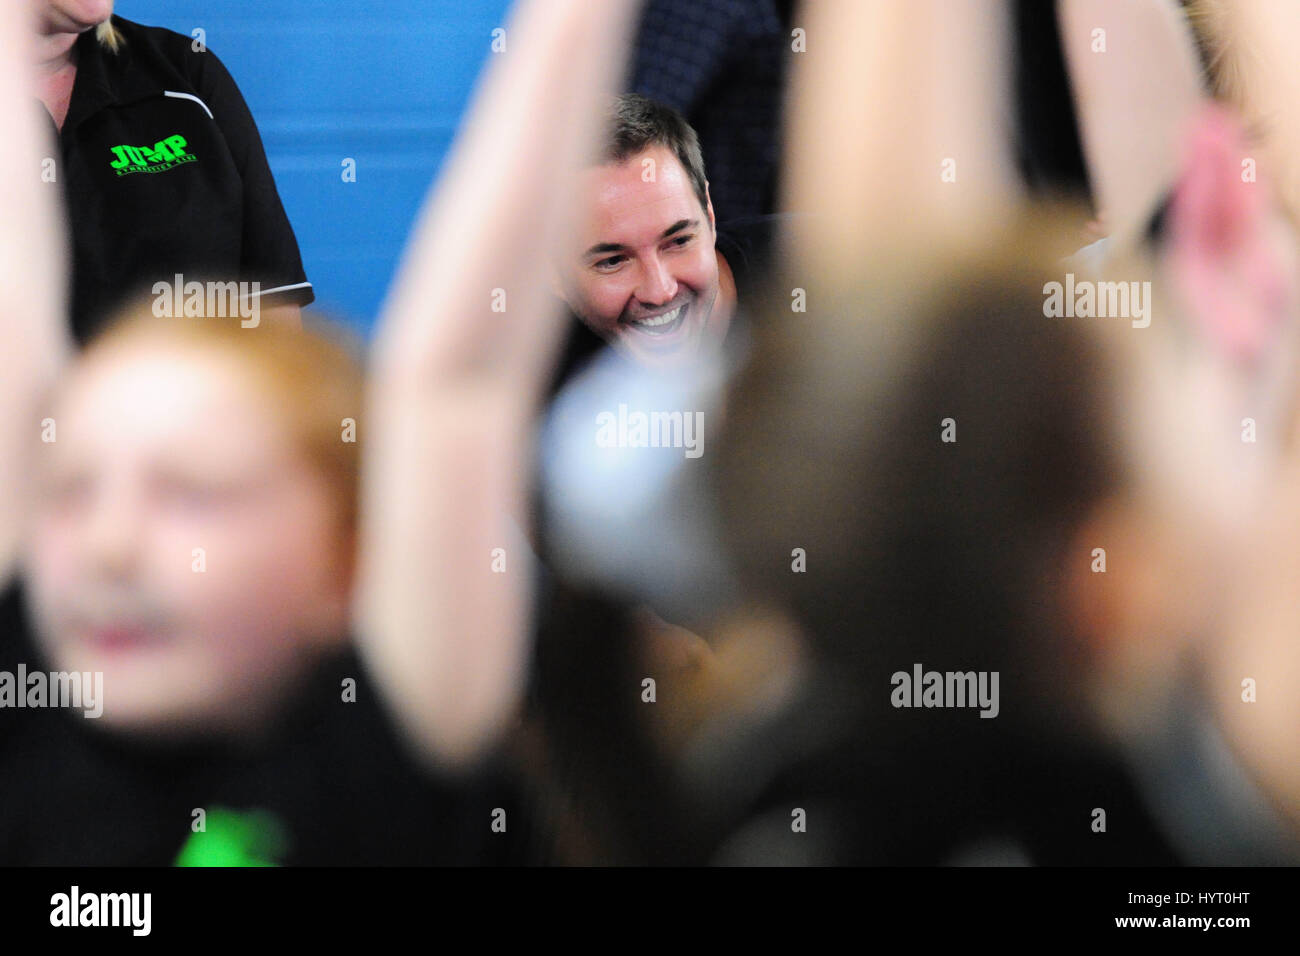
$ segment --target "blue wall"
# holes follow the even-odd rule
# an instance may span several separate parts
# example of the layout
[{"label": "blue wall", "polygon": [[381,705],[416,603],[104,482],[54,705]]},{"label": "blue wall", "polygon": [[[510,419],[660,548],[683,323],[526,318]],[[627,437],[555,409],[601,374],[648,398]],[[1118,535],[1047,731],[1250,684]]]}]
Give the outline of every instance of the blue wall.
[{"label": "blue wall", "polygon": [[[282,199],[297,236],[308,277],[314,283],[318,307],[329,308],[367,332],[374,319],[425,191],[440,167],[481,67],[490,53],[491,30],[503,24],[510,0],[195,0],[118,0],[115,11],[125,18],[191,35],[195,27],[205,29],[207,46],[223,60],[238,83],[258,123]],[[343,159],[356,159],[356,183],[342,182]]]}]

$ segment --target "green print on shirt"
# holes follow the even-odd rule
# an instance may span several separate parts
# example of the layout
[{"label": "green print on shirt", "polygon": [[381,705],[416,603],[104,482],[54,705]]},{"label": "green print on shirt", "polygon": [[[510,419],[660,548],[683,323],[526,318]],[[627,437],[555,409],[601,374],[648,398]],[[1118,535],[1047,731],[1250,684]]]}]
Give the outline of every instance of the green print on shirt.
[{"label": "green print on shirt", "polygon": [[153,147],[122,145],[109,147],[115,158],[111,165],[118,176],[122,176],[137,173],[157,173],[169,170],[180,165],[196,161],[197,157],[186,151],[187,141],[178,133],[157,142]]},{"label": "green print on shirt", "polygon": [[268,811],[256,810],[240,812],[214,806],[205,816],[204,830],[191,833],[173,865],[180,867],[265,867],[278,866],[288,849],[287,829],[277,816]]}]

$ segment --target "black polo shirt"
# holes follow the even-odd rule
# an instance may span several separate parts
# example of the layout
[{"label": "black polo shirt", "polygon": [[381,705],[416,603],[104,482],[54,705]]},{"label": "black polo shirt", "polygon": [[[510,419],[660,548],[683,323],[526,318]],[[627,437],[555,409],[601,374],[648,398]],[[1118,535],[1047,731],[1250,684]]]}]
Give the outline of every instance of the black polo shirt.
[{"label": "black polo shirt", "polygon": [[221,281],[259,282],[261,307],[310,303],[315,297],[303,269],[297,243],[281,203],[253,117],[231,75],[213,52],[195,52],[190,38],[165,29],[144,26],[115,16],[113,21],[124,41],[116,54],[102,46],[89,30],[76,43],[77,71],[69,109],[60,137],[63,164],[58,173],[66,198],[73,253],[71,316],[74,333],[83,340],[130,297],[150,293],[155,282]]}]

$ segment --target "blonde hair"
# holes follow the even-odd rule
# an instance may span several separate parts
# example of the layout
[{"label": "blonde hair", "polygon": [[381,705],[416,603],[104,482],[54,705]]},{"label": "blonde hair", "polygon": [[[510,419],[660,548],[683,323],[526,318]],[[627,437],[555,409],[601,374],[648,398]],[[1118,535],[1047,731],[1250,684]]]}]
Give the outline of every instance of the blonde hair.
[{"label": "blonde hair", "polygon": [[118,53],[124,41],[122,35],[113,24],[111,18],[98,24],[95,29],[96,37],[99,43],[113,53]]}]

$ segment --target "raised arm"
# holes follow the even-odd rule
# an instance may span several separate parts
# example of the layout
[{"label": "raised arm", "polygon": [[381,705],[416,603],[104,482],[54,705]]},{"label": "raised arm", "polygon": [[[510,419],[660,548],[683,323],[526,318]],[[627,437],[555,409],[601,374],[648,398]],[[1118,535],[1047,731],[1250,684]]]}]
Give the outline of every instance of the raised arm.
[{"label": "raised arm", "polygon": [[1141,232],[1178,177],[1187,127],[1204,101],[1192,34],[1175,0],[1061,0],[1059,7],[1063,49],[1069,72],[1086,160],[1096,202],[1111,235],[1129,239]]},{"label": "raised arm", "polygon": [[561,322],[548,291],[548,248],[562,236],[573,209],[573,171],[594,151],[604,102],[619,82],[638,5],[634,0],[525,0],[518,4],[465,123],[443,176],[428,199],[383,315],[371,367],[362,504],[361,568],[357,603],[359,644],[398,718],[428,756],[447,766],[470,761],[498,736],[518,704],[529,651],[529,567],[515,520],[525,521],[532,423],[544,378],[557,352]]},{"label": "raised arm", "polygon": [[860,275],[865,257],[890,256],[908,262],[919,252],[936,256],[936,243],[972,246],[986,241],[990,232],[1013,216],[1019,192],[1011,151],[1011,66],[1008,5],[1004,0],[883,0],[819,0],[801,5],[792,23],[805,31],[806,52],[794,54],[786,136],[785,208],[815,214],[795,249],[801,275]]},{"label": "raised arm", "polygon": [[29,26],[25,19],[27,4],[0,4],[0,128],[4,129],[8,153],[18,161],[13,174],[0,178],[0,587],[6,582],[13,570],[24,503],[28,451],[40,433],[40,404],[66,354],[70,344],[66,330],[64,238],[57,213],[57,193],[63,172],[56,164],[59,153],[51,135],[42,129],[40,104],[29,81]]}]

